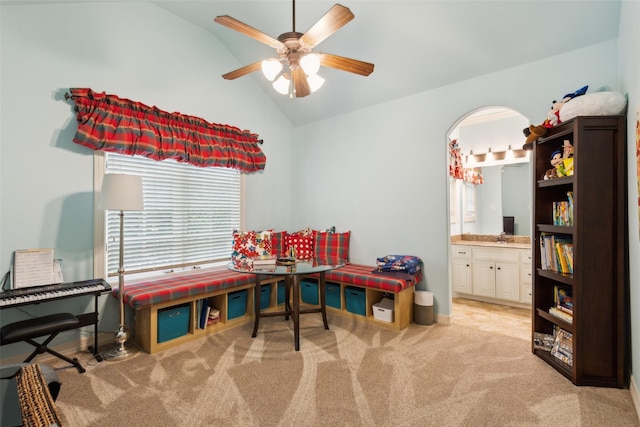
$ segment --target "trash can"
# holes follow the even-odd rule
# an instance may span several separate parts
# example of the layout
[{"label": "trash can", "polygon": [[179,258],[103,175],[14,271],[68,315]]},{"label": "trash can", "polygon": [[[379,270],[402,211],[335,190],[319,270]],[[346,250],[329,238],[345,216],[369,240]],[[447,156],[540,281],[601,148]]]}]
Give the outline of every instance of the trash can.
[{"label": "trash can", "polygon": [[433,297],[433,293],[426,291],[420,291],[416,290],[414,294],[414,323],[421,325],[432,325],[434,322]]}]

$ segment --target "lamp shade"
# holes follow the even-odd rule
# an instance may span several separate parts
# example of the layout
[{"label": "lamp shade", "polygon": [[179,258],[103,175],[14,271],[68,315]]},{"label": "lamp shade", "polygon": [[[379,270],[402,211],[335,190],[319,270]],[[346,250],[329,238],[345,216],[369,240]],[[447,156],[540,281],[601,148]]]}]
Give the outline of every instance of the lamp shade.
[{"label": "lamp shade", "polygon": [[270,58],[262,61],[261,66],[262,71],[264,75],[269,81],[273,81],[278,74],[279,74],[283,67],[279,60],[274,58]]},{"label": "lamp shade", "polygon": [[142,185],[142,179],[140,176],[120,174],[104,174],[103,181],[99,201],[99,209],[106,210],[141,211],[144,207]]}]

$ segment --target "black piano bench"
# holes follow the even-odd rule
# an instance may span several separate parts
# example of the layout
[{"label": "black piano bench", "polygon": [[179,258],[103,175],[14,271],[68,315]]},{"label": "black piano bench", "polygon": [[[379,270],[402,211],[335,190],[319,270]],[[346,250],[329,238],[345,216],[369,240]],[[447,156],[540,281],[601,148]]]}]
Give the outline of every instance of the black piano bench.
[{"label": "black piano bench", "polygon": [[[75,366],[80,373],[84,373],[85,370],[77,359],[78,358],[71,359],[48,347],[48,345],[60,332],[77,327],[79,320],[73,314],[67,313],[59,313],[16,322],[3,326],[0,330],[0,345],[4,345],[22,341],[26,342],[36,347],[32,354],[23,363],[29,363],[33,358],[42,353],[47,352]],[[41,336],[49,335],[44,342],[39,343],[32,339]]]}]

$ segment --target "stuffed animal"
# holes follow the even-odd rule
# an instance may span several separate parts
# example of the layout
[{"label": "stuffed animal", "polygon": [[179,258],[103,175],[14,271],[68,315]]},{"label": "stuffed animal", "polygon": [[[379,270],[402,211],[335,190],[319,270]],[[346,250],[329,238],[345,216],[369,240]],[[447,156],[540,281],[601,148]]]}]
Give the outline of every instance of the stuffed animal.
[{"label": "stuffed animal", "polygon": [[546,170],[543,180],[552,179],[558,177],[573,175],[573,147],[569,140],[564,140],[562,148],[553,152],[550,159],[551,169]]},{"label": "stuffed animal", "polygon": [[588,86],[585,86],[572,93],[564,95],[561,101],[553,100],[551,109],[548,114],[547,119],[543,124],[544,127],[549,128],[556,126],[561,122],[559,114],[562,107],[568,102],[579,96],[584,95],[588,89]]},{"label": "stuffed animal", "polygon": [[610,91],[606,91],[590,93],[586,93],[588,86],[584,87],[571,94],[566,94],[560,102],[554,101],[551,109],[548,114],[548,118],[539,126],[532,125],[522,131],[526,137],[526,141],[522,148],[525,150],[533,150],[533,143],[537,138],[544,135],[547,129],[552,128],[577,116],[591,116],[614,115],[622,114],[625,110],[627,101],[625,95],[618,92]]},{"label": "stuffed animal", "polygon": [[547,130],[544,126],[537,126],[531,125],[527,128],[523,129],[523,132],[526,138],[525,144],[522,149],[529,150],[533,149],[533,144],[537,139],[545,134]]}]

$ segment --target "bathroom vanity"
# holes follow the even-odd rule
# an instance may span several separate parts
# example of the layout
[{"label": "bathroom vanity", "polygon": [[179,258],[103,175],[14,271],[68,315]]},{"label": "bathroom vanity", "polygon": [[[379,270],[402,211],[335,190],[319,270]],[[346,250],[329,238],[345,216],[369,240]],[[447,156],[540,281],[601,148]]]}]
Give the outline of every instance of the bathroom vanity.
[{"label": "bathroom vanity", "polygon": [[530,308],[532,301],[532,259],[530,237],[508,236],[504,241],[500,241],[499,236],[462,235],[464,236],[452,236],[451,247],[452,287],[454,297],[461,297],[494,303]]}]

